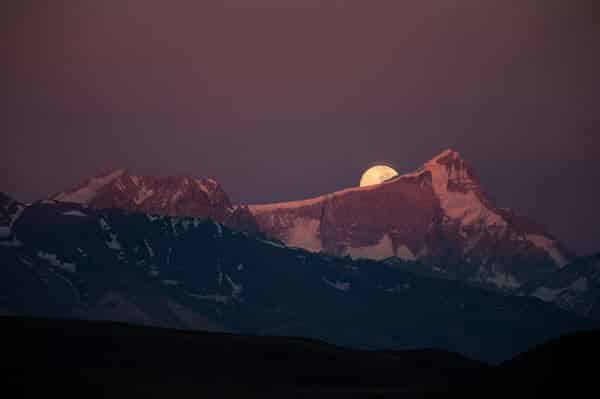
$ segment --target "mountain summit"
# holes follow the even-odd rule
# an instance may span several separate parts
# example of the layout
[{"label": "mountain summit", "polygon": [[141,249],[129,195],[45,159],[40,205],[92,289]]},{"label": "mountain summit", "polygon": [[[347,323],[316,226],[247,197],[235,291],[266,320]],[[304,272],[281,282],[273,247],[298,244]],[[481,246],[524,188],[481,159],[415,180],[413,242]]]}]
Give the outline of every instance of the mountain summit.
[{"label": "mountain summit", "polygon": [[384,259],[394,257],[412,261],[418,260],[433,266],[435,270],[448,276],[502,289],[516,289],[524,282],[567,264],[572,254],[538,224],[509,210],[496,207],[483,189],[473,169],[456,151],[448,149],[431,159],[415,172],[401,175],[377,185],[352,188],[306,200],[272,204],[249,206],[264,233],[291,246],[356,258]]},{"label": "mountain summit", "polygon": [[132,175],[126,169],[116,169],[92,178],[71,190],[54,195],[52,199],[56,201],[82,204],[97,209],[115,208],[154,215],[173,216],[188,216],[200,218],[210,218],[231,227],[247,231],[256,231],[257,227],[252,216],[246,207],[237,207],[233,206],[227,194],[217,182],[208,178],[201,179],[192,177],[171,176],[167,177],[141,176]]}]

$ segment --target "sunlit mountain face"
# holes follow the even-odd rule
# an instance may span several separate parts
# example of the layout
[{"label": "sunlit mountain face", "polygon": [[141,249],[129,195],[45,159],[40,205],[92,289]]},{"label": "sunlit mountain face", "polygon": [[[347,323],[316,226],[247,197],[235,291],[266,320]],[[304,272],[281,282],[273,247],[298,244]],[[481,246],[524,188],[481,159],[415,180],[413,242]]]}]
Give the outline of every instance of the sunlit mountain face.
[{"label": "sunlit mountain face", "polygon": [[73,189],[64,191],[51,197],[55,201],[79,203],[97,209],[115,208],[158,215],[210,218],[236,230],[262,233],[291,247],[356,259],[386,260],[393,263],[395,259],[422,263],[414,271],[438,273],[440,277],[457,279],[476,285],[507,292],[516,292],[523,284],[564,266],[573,258],[573,253],[537,223],[506,208],[499,208],[487,195],[472,167],[455,150],[446,150],[433,158],[415,172],[383,178],[380,182],[297,201],[259,205],[233,205],[224,189],[215,180],[186,177],[159,178],[135,176],[124,170],[117,170],[89,179]]}]

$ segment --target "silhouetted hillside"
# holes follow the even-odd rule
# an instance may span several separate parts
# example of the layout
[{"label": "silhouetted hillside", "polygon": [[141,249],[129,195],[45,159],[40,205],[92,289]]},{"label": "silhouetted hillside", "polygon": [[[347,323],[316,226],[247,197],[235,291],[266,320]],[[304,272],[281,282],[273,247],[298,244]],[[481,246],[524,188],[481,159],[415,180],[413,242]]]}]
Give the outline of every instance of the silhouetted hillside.
[{"label": "silhouetted hillside", "polygon": [[247,336],[223,333],[189,332],[158,328],[131,326],[117,323],[1,317],[0,324],[6,349],[3,354],[3,376],[25,396],[43,395],[120,397],[132,394],[142,394],[147,397],[179,397],[209,393],[218,397],[234,394],[244,397],[251,393],[290,397],[298,395],[333,397],[348,397],[349,393],[366,395],[400,392],[404,394],[447,391],[451,385],[461,384],[478,377],[488,366],[453,353],[437,350],[419,350],[391,352],[358,351],[330,345],[316,340],[283,337]]},{"label": "silhouetted hillside", "polygon": [[425,397],[447,394],[478,398],[539,397],[571,397],[594,387],[596,368],[594,362],[600,354],[600,331],[582,332],[555,339],[521,354],[499,366],[489,366],[454,353],[431,349],[399,351],[361,351],[334,346],[320,341],[301,338],[243,335],[225,333],[191,332],[151,327],[132,326],[121,323],[0,317],[4,348],[1,372],[11,389],[25,397],[47,396],[56,397],[122,397],[136,395],[147,397],[183,397],[202,395],[213,397],[345,397]]}]

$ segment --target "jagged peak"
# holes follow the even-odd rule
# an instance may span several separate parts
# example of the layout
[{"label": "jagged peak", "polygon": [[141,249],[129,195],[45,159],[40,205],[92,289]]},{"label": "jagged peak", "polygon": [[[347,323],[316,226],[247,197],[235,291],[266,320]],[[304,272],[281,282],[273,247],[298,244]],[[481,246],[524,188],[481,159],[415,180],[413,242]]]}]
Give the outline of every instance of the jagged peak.
[{"label": "jagged peak", "polygon": [[435,156],[429,161],[427,163],[433,162],[437,162],[443,159],[450,159],[455,160],[462,159],[462,158],[459,152],[451,148],[446,149]]},{"label": "jagged peak", "polygon": [[480,185],[478,176],[470,164],[463,158],[459,152],[452,149],[447,149],[436,156],[424,164],[415,174],[419,174],[426,171],[431,173],[434,179],[438,176],[438,182],[440,179],[448,182],[459,183],[473,188]]},{"label": "jagged peak", "polygon": [[122,176],[127,173],[127,169],[122,168],[109,169],[109,170],[89,179],[82,184],[71,190],[54,195],[51,199],[62,202],[82,203],[86,203],[92,199],[100,189],[111,183]]},{"label": "jagged peak", "polygon": [[467,161],[463,158],[459,152],[452,149],[447,149],[442,152],[427,162],[425,164],[423,168],[426,169],[430,169],[439,165],[442,165],[446,167],[446,169],[461,169],[468,170],[470,174],[473,174],[472,168]]},{"label": "jagged peak", "polygon": [[114,185],[118,191],[123,192],[128,191],[130,194],[135,195],[136,203],[141,203],[145,199],[157,192],[157,187],[164,186],[167,191],[170,190],[174,192],[174,197],[178,198],[191,187],[195,187],[210,196],[219,196],[226,195],[219,183],[212,179],[204,177],[200,178],[180,175],[158,176],[149,175],[145,176],[130,174],[128,170],[124,168],[114,168],[108,170],[88,179],[81,184],[72,189],[51,196],[50,199],[62,202],[67,202],[84,204],[88,204],[95,200],[98,195]]},{"label": "jagged peak", "polygon": [[458,151],[448,148],[432,158],[415,171],[410,173],[401,174],[396,178],[390,179],[393,180],[400,178],[411,178],[423,175],[424,173],[429,172],[434,179],[439,178],[447,182],[451,180],[457,181],[459,180],[464,182],[468,181],[472,184],[478,184],[478,178],[472,167],[464,159]]}]

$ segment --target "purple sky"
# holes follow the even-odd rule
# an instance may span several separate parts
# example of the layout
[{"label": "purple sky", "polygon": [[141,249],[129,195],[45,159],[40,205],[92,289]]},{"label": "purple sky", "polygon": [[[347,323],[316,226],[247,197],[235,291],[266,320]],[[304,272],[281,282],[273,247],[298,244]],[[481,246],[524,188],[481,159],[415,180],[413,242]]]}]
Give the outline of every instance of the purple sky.
[{"label": "purple sky", "polygon": [[84,0],[41,2],[26,0],[0,5],[0,107],[3,135],[0,142],[0,189],[23,201],[41,198],[110,167],[126,167],[139,174],[211,176],[220,182],[235,202],[265,202],[303,198],[357,184],[363,167],[382,159],[394,164],[401,172],[413,170],[441,150],[452,146],[473,164],[496,203],[535,217],[580,254],[600,251],[600,82],[600,8],[597,1],[527,0],[512,1],[395,1],[226,0],[222,1]]}]

